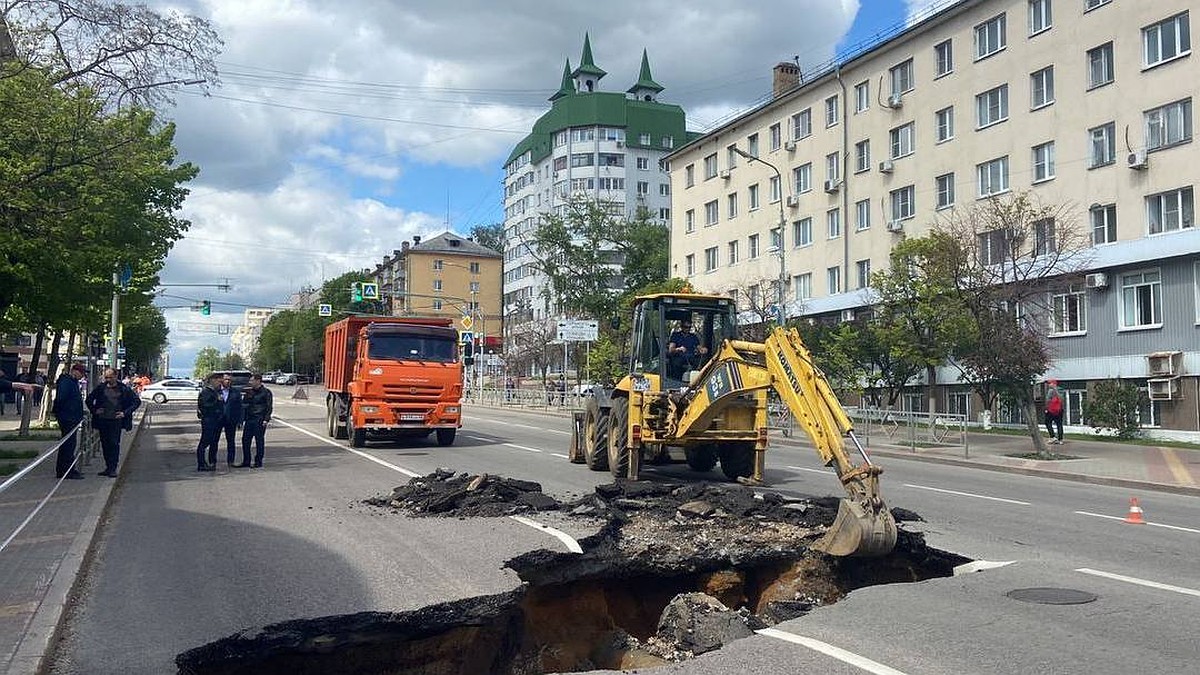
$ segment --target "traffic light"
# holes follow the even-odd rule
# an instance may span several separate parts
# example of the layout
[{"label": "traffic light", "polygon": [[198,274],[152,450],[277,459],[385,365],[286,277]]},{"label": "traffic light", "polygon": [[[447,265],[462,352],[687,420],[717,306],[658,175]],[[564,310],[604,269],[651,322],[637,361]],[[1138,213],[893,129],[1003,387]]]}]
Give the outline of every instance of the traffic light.
[{"label": "traffic light", "polygon": [[356,281],[351,288],[351,297],[353,302],[363,302],[363,297],[362,284]]},{"label": "traffic light", "polygon": [[203,300],[201,304],[200,313],[205,316],[211,315],[211,302],[207,300]]}]

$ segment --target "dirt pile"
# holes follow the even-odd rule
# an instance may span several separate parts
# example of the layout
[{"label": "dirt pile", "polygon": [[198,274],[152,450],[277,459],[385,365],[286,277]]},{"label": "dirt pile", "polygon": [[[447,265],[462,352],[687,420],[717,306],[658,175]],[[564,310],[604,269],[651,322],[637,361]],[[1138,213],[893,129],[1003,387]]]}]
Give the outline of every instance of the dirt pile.
[{"label": "dirt pile", "polygon": [[535,482],[485,474],[475,475],[455,472],[449,469],[440,468],[433,473],[413,479],[407,484],[395,488],[390,496],[369,498],[363,501],[370,505],[396,508],[415,516],[472,517],[486,517],[505,516],[535,511],[560,508],[561,504],[557,500],[542,492],[541,485]]}]

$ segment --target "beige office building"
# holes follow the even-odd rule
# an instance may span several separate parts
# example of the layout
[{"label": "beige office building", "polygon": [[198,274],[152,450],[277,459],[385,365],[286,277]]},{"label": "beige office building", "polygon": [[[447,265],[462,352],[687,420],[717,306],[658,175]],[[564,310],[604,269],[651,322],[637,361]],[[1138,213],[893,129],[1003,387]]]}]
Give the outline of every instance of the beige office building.
[{"label": "beige office building", "polygon": [[[898,35],[840,63],[803,76],[793,64],[776,65],[774,99],[677,150],[669,157],[672,195],[671,269],[700,290],[773,301],[777,279],[784,278],[786,315],[844,320],[869,303],[869,273],[886,265],[890,249],[905,237],[924,235],[936,218],[993,195],[1028,190],[1044,203],[1062,204],[1091,238],[1087,267],[1052,294],[1048,333],[1057,359],[1050,374],[1067,385],[1067,422],[1078,425],[1089,382],[1114,376],[1136,380],[1153,399],[1143,412],[1144,426],[1200,433],[1200,234],[1195,226],[1195,187],[1200,168],[1192,141],[1194,100],[1200,87],[1200,63],[1191,55],[1190,0],[966,0],[920,19]],[[949,386],[945,406],[974,416],[967,398]],[[748,162],[738,150],[764,160]]]}]

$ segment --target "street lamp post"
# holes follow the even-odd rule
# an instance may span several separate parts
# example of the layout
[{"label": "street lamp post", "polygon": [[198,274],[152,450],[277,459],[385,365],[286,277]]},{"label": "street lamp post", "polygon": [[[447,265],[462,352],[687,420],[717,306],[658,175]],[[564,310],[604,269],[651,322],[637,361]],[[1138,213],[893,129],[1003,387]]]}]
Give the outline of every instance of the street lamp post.
[{"label": "street lamp post", "polygon": [[775,165],[765,160],[734,147],[734,152],[751,162],[759,162],[773,170],[779,181],[779,218],[777,248],[780,263],[779,278],[777,283],[776,304],[776,321],[780,327],[784,326],[786,321],[785,298],[785,289],[787,278],[784,243],[786,219],[783,205],[784,193],[784,182],[782,174]]}]

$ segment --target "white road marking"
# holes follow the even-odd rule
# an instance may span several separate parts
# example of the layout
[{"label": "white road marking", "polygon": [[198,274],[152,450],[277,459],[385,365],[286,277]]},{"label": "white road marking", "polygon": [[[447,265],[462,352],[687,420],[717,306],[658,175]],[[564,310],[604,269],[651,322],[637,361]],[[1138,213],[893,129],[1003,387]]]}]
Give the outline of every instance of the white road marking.
[{"label": "white road marking", "polygon": [[950,490],[911,484],[904,484],[905,487],[961,496],[1020,505],[1028,506],[1032,503],[1016,500],[993,497],[971,493]]},{"label": "white road marking", "polygon": [[1087,568],[1079,568],[1074,571],[1082,573],[1157,589],[1169,591],[1192,596],[1200,597],[1200,590],[1193,589],[1166,584]]},{"label": "white road marking", "polygon": [[836,659],[865,671],[879,675],[905,675],[905,673],[867,658],[821,641],[772,628],[758,629],[756,633],[800,645]]},{"label": "white road marking", "polygon": [[532,452],[537,453],[542,453],[543,450],[526,446],[519,445],[511,443],[503,443],[504,446],[509,447],[515,448]]},{"label": "white road marking", "polygon": [[953,568],[953,577],[985,570],[1003,567],[1014,563],[1017,561],[995,561],[978,560],[960,565]]},{"label": "white road marking", "polygon": [[551,455],[552,456],[565,459],[569,459],[569,456],[565,454],[555,453],[550,453]]},{"label": "white road marking", "polygon": [[514,520],[521,523],[552,535],[564,543],[571,552],[582,554],[583,552],[581,547],[575,539],[566,533],[533,520],[522,516],[514,515],[509,517]]},{"label": "white road marking", "polygon": [[[1167,529],[1192,533],[1200,534],[1200,529],[1196,529],[1179,526],[1168,525],[1159,523],[1155,523],[1147,521],[1144,525]],[[1075,511],[1076,514],[1112,520],[1125,521],[1124,517],[1101,514],[1083,511]]]},{"label": "white road marking", "polygon": [[331,439],[326,438],[273,416],[272,422],[276,422],[309,436],[319,441],[347,451],[392,470],[413,478],[420,477],[420,474],[390,463],[369,454],[341,444]]},{"label": "white road marking", "polygon": [[785,467],[786,468],[799,471],[803,471],[815,473],[826,474],[834,474],[835,472],[831,470],[825,469],[815,469],[803,467],[791,466],[790,465]]}]

